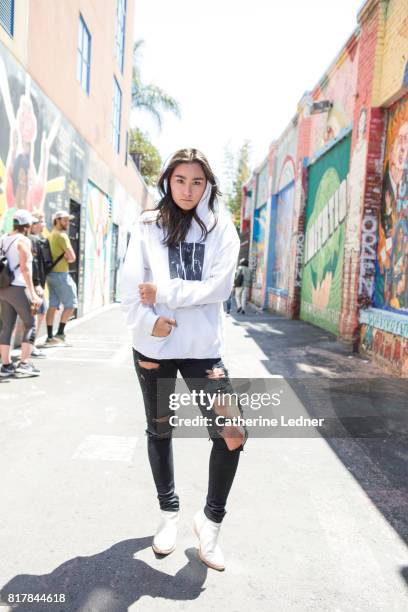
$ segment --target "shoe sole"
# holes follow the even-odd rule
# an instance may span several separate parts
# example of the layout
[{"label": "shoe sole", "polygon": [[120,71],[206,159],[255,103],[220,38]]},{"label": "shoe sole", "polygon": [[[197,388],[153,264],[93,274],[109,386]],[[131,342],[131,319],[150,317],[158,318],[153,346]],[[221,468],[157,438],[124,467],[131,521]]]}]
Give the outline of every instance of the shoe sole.
[{"label": "shoe sole", "polygon": [[20,378],[36,377],[40,376],[40,372],[36,373],[30,372],[32,373],[26,372],[22,372],[16,371],[15,376],[15,377]]},{"label": "shoe sole", "polygon": [[11,378],[15,377],[15,373],[0,373],[0,377],[3,378]]},{"label": "shoe sole", "polygon": [[157,548],[154,544],[152,544],[152,548],[155,553],[163,555],[167,555],[174,551],[176,547],[175,545],[173,548],[166,550],[161,550]]},{"label": "shoe sole", "polygon": [[[225,566],[218,566],[214,564],[213,564],[205,559],[202,554],[200,545],[199,543],[198,551],[198,555],[200,559],[203,563],[209,567],[218,571],[223,571],[225,570]],[[200,539],[194,522],[193,524],[193,531],[195,535],[199,541],[200,543]]]}]

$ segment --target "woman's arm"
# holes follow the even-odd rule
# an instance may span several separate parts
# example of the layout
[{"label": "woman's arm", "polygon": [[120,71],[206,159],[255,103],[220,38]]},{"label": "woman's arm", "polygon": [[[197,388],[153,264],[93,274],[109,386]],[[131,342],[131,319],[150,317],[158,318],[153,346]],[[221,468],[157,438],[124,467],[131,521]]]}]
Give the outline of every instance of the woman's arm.
[{"label": "woman's arm", "polygon": [[240,241],[235,228],[232,223],[228,223],[224,231],[223,239],[215,258],[215,262],[211,270],[211,277],[202,281],[185,280],[177,278],[157,286],[156,303],[166,303],[170,309],[174,310],[178,308],[226,301],[231,293],[234,281],[236,267],[240,246]]},{"label": "woman's arm", "polygon": [[127,326],[132,329],[139,328],[143,329],[145,333],[151,335],[155,324],[159,317],[154,311],[152,306],[142,304],[140,300],[139,289],[138,284],[144,282],[149,272],[148,262],[144,252],[143,236],[139,221],[138,221],[130,239],[121,275],[121,292],[122,310],[126,317]]}]

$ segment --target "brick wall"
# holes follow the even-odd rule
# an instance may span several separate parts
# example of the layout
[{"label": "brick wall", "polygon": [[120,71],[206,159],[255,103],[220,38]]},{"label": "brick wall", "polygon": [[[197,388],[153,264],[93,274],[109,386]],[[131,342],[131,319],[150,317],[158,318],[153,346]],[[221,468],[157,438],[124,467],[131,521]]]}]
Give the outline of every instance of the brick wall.
[{"label": "brick wall", "polygon": [[372,99],[378,89],[382,66],[384,23],[384,4],[376,0],[367,4],[360,16],[361,31],[355,106],[354,111],[351,159],[349,181],[349,208],[347,221],[343,271],[342,304],[339,322],[339,336],[344,340],[351,343],[356,351],[359,343],[359,325],[358,320],[359,308],[370,304],[372,296],[377,235],[375,230],[381,203],[382,174],[386,112],[382,109],[372,107]]}]

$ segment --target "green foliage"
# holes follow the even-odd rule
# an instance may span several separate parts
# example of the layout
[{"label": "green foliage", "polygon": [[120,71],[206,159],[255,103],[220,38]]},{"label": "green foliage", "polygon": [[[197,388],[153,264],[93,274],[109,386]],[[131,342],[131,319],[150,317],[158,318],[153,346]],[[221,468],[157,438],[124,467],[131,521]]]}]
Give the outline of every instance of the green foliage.
[{"label": "green foliage", "polygon": [[133,54],[132,89],[132,108],[147,111],[155,120],[160,131],[162,129],[163,112],[170,112],[179,117],[181,116],[180,105],[176,100],[159,87],[153,84],[147,84],[143,82],[140,71],[141,49],[144,43],[144,40],[139,40],[134,43]]},{"label": "green foliage", "polygon": [[224,174],[226,181],[225,198],[226,204],[233,216],[235,225],[239,228],[240,224],[242,190],[244,185],[250,177],[249,157],[250,153],[250,142],[246,140],[236,154],[234,153],[228,145],[225,149],[224,158]]},{"label": "green foliage", "polygon": [[130,129],[129,140],[129,154],[136,160],[139,156],[139,164],[140,172],[147,184],[153,186],[156,184],[161,170],[162,162],[159,152],[150,141],[146,133],[144,133],[139,129]]}]

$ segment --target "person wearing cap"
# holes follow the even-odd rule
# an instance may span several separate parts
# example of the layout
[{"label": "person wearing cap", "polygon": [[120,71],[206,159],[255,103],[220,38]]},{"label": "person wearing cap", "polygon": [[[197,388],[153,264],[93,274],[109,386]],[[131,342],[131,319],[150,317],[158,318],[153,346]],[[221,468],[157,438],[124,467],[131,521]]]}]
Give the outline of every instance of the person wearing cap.
[{"label": "person wearing cap", "polygon": [[[0,246],[8,261],[9,266],[14,275],[11,285],[0,289],[0,298],[2,325],[2,329],[0,333],[0,353],[2,364],[0,370],[0,377],[12,377],[18,374],[37,376],[41,373],[33,364],[28,361],[35,341],[36,332],[34,311],[40,307],[42,300],[37,294],[34,287],[32,275],[32,256],[31,243],[28,236],[31,225],[35,220],[27,210],[21,209],[13,214],[13,231],[2,238]],[[10,351],[11,338],[18,316],[22,319],[23,325],[23,335],[21,355],[20,361],[15,365],[11,362]]]},{"label": "person wearing cap", "polygon": [[[46,346],[53,346],[65,341],[65,325],[72,315],[78,304],[77,299],[77,289],[74,281],[69,273],[69,264],[75,262],[76,256],[67,233],[69,223],[74,217],[67,212],[62,210],[55,212],[52,218],[53,222],[53,229],[48,238],[53,261],[59,260],[47,276],[47,280],[49,292],[49,307],[46,314],[47,334]],[[53,338],[53,324],[56,310],[60,307],[61,303],[64,309],[60,321],[57,333]]]},{"label": "person wearing cap", "polygon": [[[45,319],[45,315],[48,307],[47,301],[45,297],[46,275],[46,268],[43,251],[43,246],[47,241],[42,234],[44,227],[44,214],[39,211],[34,211],[34,220],[30,231],[29,238],[32,244],[33,262],[33,281],[35,289],[38,295],[44,299],[36,315],[36,332],[38,336]],[[38,358],[45,358],[46,354],[35,345],[30,356]]]}]

